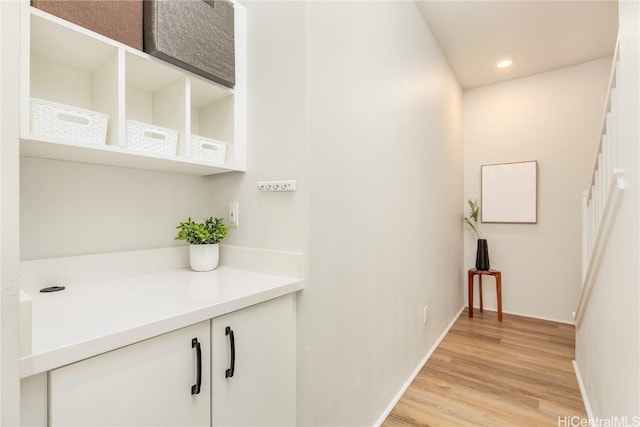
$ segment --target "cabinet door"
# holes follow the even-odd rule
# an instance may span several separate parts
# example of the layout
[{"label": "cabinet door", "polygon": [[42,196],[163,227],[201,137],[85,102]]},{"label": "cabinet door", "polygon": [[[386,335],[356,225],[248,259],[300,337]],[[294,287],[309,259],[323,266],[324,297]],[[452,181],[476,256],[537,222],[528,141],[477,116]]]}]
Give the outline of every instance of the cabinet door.
[{"label": "cabinet door", "polygon": [[41,373],[36,375],[28,377],[22,379],[20,390],[21,396],[20,400],[21,414],[20,422],[21,427],[47,427],[47,373]]},{"label": "cabinet door", "polygon": [[[210,426],[210,322],[207,321],[51,371],[50,376],[50,426]],[[192,394],[192,386],[197,384],[198,368],[197,346],[195,340],[200,344],[201,356],[201,386],[198,394]]]},{"label": "cabinet door", "polygon": [[[296,331],[295,300],[293,295],[290,295],[243,309],[212,320],[212,426],[244,425],[259,426],[269,425],[276,426],[296,425]],[[233,333],[234,351],[232,351],[231,333]]]}]

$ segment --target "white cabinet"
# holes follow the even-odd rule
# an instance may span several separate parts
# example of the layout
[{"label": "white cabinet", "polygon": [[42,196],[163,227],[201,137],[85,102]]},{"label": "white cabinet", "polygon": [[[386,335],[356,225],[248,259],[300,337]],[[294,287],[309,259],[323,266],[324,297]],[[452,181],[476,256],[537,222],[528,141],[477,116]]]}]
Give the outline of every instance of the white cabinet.
[{"label": "white cabinet", "polygon": [[213,319],[211,324],[212,344],[212,426],[270,426],[296,425],[296,328],[295,297],[291,294]]},{"label": "white cabinet", "polygon": [[45,372],[21,379],[20,394],[20,419],[22,427],[47,427],[47,373]]},{"label": "white cabinet", "polygon": [[[242,5],[235,3],[236,87],[230,89],[150,56],[142,52],[32,7],[23,1],[23,34],[21,42],[21,155],[200,175],[246,170],[246,11]],[[106,145],[86,144],[55,136],[31,133],[30,98],[40,99],[109,115]],[[176,155],[165,156],[131,149],[127,141],[126,126],[127,119],[175,130],[179,133]],[[227,145],[227,157],[223,166],[190,157],[190,142],[192,134],[221,141]]]},{"label": "white cabinet", "polygon": [[23,419],[24,425],[43,426],[48,414],[48,426],[271,426],[290,426],[296,424],[296,317],[295,294],[289,294],[122,348],[49,371],[48,384],[44,374],[32,377],[32,386],[23,381],[25,388],[23,411],[33,412]]},{"label": "white cabinet", "polygon": [[163,426],[210,426],[210,322],[207,321],[51,371],[49,375],[49,426],[140,426],[144,425]]}]

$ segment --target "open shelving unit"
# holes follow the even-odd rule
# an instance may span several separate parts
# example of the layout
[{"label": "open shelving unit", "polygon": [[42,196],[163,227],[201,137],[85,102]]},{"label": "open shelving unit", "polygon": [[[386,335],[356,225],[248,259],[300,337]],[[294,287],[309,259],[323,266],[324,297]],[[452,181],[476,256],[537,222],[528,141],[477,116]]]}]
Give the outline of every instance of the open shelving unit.
[{"label": "open shelving unit", "polygon": [[[30,6],[23,1],[21,53],[21,155],[25,156],[198,175],[206,175],[246,170],[246,14],[243,6],[235,3],[236,84],[233,89],[223,86],[101,35]],[[109,115],[106,145],[92,145],[31,133],[30,101],[32,97]],[[126,133],[126,120],[134,120],[179,131],[176,156],[166,156],[133,150],[128,147]],[[189,142],[193,134],[222,141],[227,144],[227,154],[224,166],[190,158]]]}]

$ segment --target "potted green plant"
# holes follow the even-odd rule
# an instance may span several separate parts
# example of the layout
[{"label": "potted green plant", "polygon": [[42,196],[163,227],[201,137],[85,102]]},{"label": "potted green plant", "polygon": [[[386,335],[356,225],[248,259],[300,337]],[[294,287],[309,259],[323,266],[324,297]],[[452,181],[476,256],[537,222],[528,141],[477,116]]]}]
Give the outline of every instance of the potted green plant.
[{"label": "potted green plant", "polygon": [[186,222],[181,222],[177,227],[178,233],[174,240],[183,240],[190,244],[189,250],[190,266],[195,271],[210,271],[217,267],[219,259],[219,242],[223,240],[227,236],[228,232],[227,226],[223,223],[223,218],[217,218],[211,217],[204,219],[204,223],[195,223],[190,216]]},{"label": "potted green plant", "polygon": [[479,223],[479,211],[480,207],[477,200],[468,200],[467,203],[469,207],[469,214],[463,218],[463,220],[466,226],[473,231],[476,236],[477,240],[476,269],[479,270],[489,270],[490,266],[487,240],[482,235]]}]

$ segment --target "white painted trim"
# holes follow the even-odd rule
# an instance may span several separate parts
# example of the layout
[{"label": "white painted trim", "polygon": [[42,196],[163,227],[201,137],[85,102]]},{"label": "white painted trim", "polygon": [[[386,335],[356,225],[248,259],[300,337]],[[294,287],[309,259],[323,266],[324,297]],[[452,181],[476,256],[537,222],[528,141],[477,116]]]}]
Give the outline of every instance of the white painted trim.
[{"label": "white painted trim", "polygon": [[380,427],[392,411],[408,388],[427,362],[433,353],[448,333],[454,324],[458,319],[466,306],[465,304],[462,307],[442,333],[409,377],[374,424],[374,427]]},{"label": "white painted trim", "polygon": [[[575,326],[574,322],[570,320],[562,320],[553,318],[538,316],[530,314],[508,311],[503,310],[503,314],[517,315],[518,316],[548,321],[565,324],[571,325]],[[496,309],[491,308],[487,309],[485,306],[484,311],[496,313]],[[473,307],[478,310],[479,310],[479,307]]]},{"label": "white painted trim", "polygon": [[575,326],[574,322],[570,320],[564,320],[546,317],[520,313],[508,311],[503,310],[503,314],[508,314],[520,316],[530,318],[541,320],[549,321],[559,323]]},{"label": "white painted trim", "polygon": [[575,324],[579,326],[595,281],[602,257],[605,251],[606,242],[608,241],[608,236],[621,200],[622,194],[626,186],[623,170],[616,169],[613,173],[604,208],[588,265],[583,284],[576,311]]},{"label": "white painted trim", "polygon": [[20,306],[19,310],[20,318],[20,357],[28,355],[32,353],[32,298],[20,288],[19,295],[19,302]]},{"label": "white painted trim", "polygon": [[611,91],[617,87],[616,77],[618,68],[620,41],[620,34],[618,31],[610,72],[608,83],[607,97],[602,115],[601,126],[601,130],[598,136],[598,143],[593,164],[592,173],[590,177],[587,194],[587,200],[591,200],[592,196],[592,188],[595,182],[595,176],[598,169],[598,161],[599,155],[602,151],[602,136],[607,135],[607,116],[611,111]]},{"label": "white painted trim", "polygon": [[574,359],[572,362],[583,401],[587,415],[588,420],[594,420],[595,418],[590,404],[588,398],[584,384],[577,362]]}]

